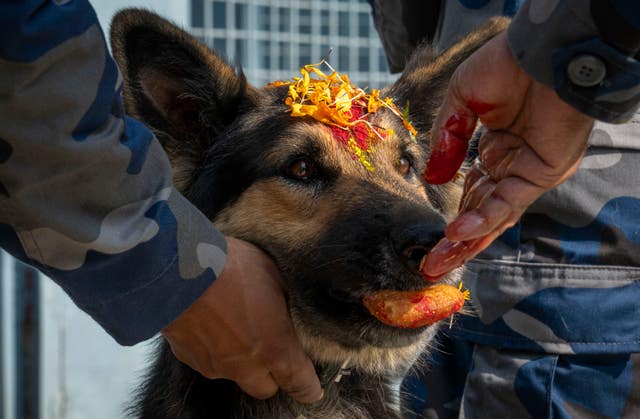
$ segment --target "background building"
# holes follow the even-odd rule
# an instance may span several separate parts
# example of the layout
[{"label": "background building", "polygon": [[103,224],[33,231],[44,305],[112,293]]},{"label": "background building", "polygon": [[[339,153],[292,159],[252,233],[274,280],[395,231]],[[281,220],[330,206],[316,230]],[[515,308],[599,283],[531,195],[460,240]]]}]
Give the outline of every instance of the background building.
[{"label": "background building", "polygon": [[329,58],[330,64],[339,71],[348,74],[351,80],[360,87],[378,88],[391,84],[397,77],[389,74],[385,56],[377,33],[373,25],[370,6],[366,0],[128,0],[99,0],[92,1],[104,28],[108,28],[111,18],[116,11],[125,7],[144,7],[155,11],[187,29],[211,48],[227,57],[232,63],[241,65],[250,82],[259,86],[274,80],[286,80],[297,74],[300,66],[319,61],[331,47],[334,51]]},{"label": "background building", "polygon": [[191,0],[191,32],[216,51],[221,52],[243,67],[251,83],[261,85],[277,79],[283,80],[290,79],[303,65],[319,61],[332,48],[333,52],[329,59],[332,66],[342,73],[347,73],[353,82],[362,87],[381,87],[396,79],[389,74],[384,53],[377,34],[372,24],[371,8],[366,0],[309,0],[303,1],[285,0]]},{"label": "background building", "polygon": [[[84,313],[75,307],[68,297],[51,281],[0,251],[0,418],[95,419],[111,419],[125,417],[124,410],[146,366],[152,344],[148,341],[131,348],[120,347]],[[387,74],[387,66],[377,34],[373,27],[368,2],[362,0],[92,0],[103,28],[107,31],[113,14],[123,7],[143,7],[153,10],[186,28],[208,45],[242,66],[250,82],[258,86],[276,79],[291,79],[302,65],[318,61],[331,47],[334,51],[329,60],[336,69],[347,74],[360,87],[380,87],[390,83],[396,78]]]}]

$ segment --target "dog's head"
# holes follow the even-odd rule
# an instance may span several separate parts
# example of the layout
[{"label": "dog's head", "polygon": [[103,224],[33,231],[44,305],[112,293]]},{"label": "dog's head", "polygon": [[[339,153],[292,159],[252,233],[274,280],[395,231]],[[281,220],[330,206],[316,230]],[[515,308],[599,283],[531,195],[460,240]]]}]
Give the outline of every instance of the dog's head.
[{"label": "dog's head", "polygon": [[427,158],[427,130],[453,68],[471,51],[499,30],[488,27],[482,35],[435,60],[426,49],[416,57],[396,84],[382,93],[391,96],[401,109],[409,102],[409,117],[420,133],[412,139],[399,117],[386,107],[369,116],[369,124],[391,131],[376,143],[368,158],[373,170],[369,170],[336,137],[329,126],[310,118],[294,118],[285,104],[287,86],[256,89],[247,83],[244,76],[193,37],[150,12],[128,9],[117,16],[112,25],[112,47],[125,81],[124,94],[127,111],[151,126],[170,157],[177,187],[225,233],[255,243],[275,259],[285,279],[291,316],[306,349],[315,360],[340,363],[346,358],[366,369],[393,368],[413,359],[434,332],[434,326],[415,329],[396,329],[378,322],[362,305],[363,295],[383,289],[410,290],[426,288],[427,284],[418,270],[419,261],[442,236],[448,218],[456,211],[461,185],[452,183],[438,187],[427,186],[422,178]]}]

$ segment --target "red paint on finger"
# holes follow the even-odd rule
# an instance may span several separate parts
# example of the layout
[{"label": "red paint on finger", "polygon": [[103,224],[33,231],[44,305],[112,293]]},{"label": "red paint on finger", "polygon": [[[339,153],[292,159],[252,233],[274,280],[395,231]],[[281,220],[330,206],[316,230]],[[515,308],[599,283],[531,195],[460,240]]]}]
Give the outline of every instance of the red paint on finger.
[{"label": "red paint on finger", "polygon": [[496,105],[483,102],[474,100],[467,101],[467,106],[470,110],[474,112],[474,114],[479,116],[487,113],[495,109]]},{"label": "red paint on finger", "polygon": [[441,138],[434,142],[435,146],[431,152],[424,174],[425,180],[431,184],[442,184],[451,180],[458,170],[466,158],[468,143],[468,139],[461,138],[450,131],[443,129]]},{"label": "red paint on finger", "polygon": [[468,139],[472,136],[475,129],[476,123],[476,118],[468,115],[463,112],[457,112],[448,119],[445,124],[445,129],[458,136],[464,139]]},{"label": "red paint on finger", "polygon": [[476,124],[476,118],[462,111],[458,111],[449,117],[441,131],[442,135],[438,140],[434,142],[434,147],[430,155],[424,175],[426,181],[431,184],[442,184],[451,180],[456,173],[466,157],[468,142],[473,134]]}]

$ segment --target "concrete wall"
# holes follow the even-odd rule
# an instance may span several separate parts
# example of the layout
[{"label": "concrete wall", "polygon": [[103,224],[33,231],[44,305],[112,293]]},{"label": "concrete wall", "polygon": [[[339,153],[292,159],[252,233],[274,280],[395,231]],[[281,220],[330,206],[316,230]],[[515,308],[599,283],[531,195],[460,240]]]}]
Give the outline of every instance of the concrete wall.
[{"label": "concrete wall", "polygon": [[[62,290],[49,279],[40,275],[40,302],[39,401],[35,402],[41,418],[52,419],[112,419],[125,417],[124,409],[131,399],[134,390],[147,363],[152,345],[151,341],[132,347],[120,347],[87,315],[76,307]],[[18,418],[20,400],[23,396],[17,382],[16,324],[15,303],[18,282],[14,274],[15,261],[9,256],[2,253],[2,277],[0,281],[2,346],[1,388],[0,418]]]},{"label": "concrete wall", "polygon": [[41,354],[41,379],[40,410],[42,418],[53,419],[108,419],[124,417],[124,408],[130,400],[149,356],[150,342],[140,344],[134,347],[121,347],[96,324],[88,315],[76,308],[67,296],[51,281],[42,276],[41,301],[41,325],[42,329]]}]

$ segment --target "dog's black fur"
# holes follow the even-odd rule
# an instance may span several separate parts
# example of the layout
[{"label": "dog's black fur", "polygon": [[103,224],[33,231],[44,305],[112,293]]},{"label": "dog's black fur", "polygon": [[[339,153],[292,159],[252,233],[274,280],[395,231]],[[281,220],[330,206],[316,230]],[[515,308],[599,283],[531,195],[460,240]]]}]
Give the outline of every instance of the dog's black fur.
[{"label": "dog's black fur", "polygon": [[[398,417],[397,383],[435,334],[436,326],[413,329],[398,329],[384,325],[371,316],[361,303],[364,294],[381,289],[413,290],[426,287],[417,269],[420,259],[442,235],[447,218],[455,212],[461,186],[455,182],[437,188],[426,185],[421,178],[427,155],[427,132],[450,75],[457,64],[505,26],[504,21],[494,21],[438,58],[426,47],[418,51],[397,83],[385,91],[401,107],[410,102],[410,118],[420,131],[417,142],[411,139],[397,118],[386,109],[373,114],[370,121],[396,133],[378,144],[370,159],[376,169],[370,173],[333,139],[326,126],[311,120],[290,117],[285,106],[286,87],[255,88],[223,60],[186,33],[150,12],[131,9],[119,13],[112,24],[111,39],[114,54],[124,76],[126,111],[150,125],[170,156],[178,188],[225,233],[256,243],[274,258],[285,279],[290,314],[302,342],[322,377],[349,359],[353,374],[327,386],[323,401],[305,407],[281,393],[264,402],[249,397],[230,381],[206,379],[177,360],[163,341],[133,412],[141,418],[389,418]],[[296,169],[302,161],[310,170],[303,177]]]}]

